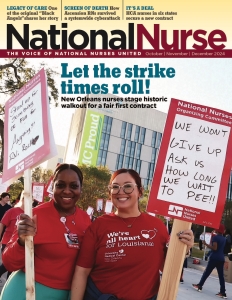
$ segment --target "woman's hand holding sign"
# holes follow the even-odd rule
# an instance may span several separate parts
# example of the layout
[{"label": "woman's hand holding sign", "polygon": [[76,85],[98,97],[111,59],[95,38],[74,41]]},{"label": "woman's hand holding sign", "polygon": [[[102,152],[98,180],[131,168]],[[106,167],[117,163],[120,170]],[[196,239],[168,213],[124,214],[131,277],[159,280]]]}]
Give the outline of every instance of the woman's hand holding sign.
[{"label": "woman's hand holding sign", "polygon": [[36,216],[33,216],[33,218],[31,218],[27,215],[25,214],[21,214],[20,217],[19,222],[18,220],[17,224],[18,238],[19,236],[18,243],[22,246],[26,245],[25,244],[25,241],[27,236],[35,236],[36,232]]},{"label": "woman's hand holding sign", "polygon": [[192,230],[188,229],[188,230],[181,231],[176,235],[178,236],[180,241],[187,245],[187,251],[188,253],[189,249],[193,247],[194,243],[194,236]]}]

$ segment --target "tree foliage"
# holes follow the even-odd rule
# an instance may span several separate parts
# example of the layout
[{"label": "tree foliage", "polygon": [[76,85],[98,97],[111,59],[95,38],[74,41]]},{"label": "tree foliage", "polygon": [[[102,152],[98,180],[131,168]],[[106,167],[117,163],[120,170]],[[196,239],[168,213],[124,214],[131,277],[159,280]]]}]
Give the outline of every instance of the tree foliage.
[{"label": "tree foliage", "polygon": [[56,86],[56,82],[54,78],[58,73],[51,68],[46,65],[42,62],[36,66],[31,66],[27,60],[23,58],[17,58],[15,59],[6,59],[4,64],[0,64],[0,93],[1,99],[0,110],[0,133],[1,145],[0,168],[0,172],[2,172],[3,167],[4,135],[4,119],[2,116],[4,116],[5,101],[11,96],[33,77],[41,68],[45,69],[47,76],[47,81],[49,93],[49,100],[51,104],[53,101],[56,107],[58,104],[58,90]]},{"label": "tree foliage", "polygon": [[11,196],[11,202],[17,199],[18,195],[21,193],[24,188],[23,181],[18,179],[17,181],[13,182],[10,186],[8,191]]},{"label": "tree foliage", "polygon": [[231,202],[228,198],[225,204],[224,215],[223,214],[224,219],[224,223],[226,227],[226,228],[230,229],[231,233],[232,231],[232,200]]},{"label": "tree foliage", "polygon": [[[58,100],[58,90],[56,86],[56,82],[53,76],[59,74],[53,69],[49,67],[43,62],[39,63],[36,68],[34,65],[32,67],[26,59],[22,58],[17,58],[15,59],[6,59],[4,64],[0,64],[0,82],[1,80],[0,89],[0,94],[5,95],[9,98],[9,96],[13,95],[16,91],[23,87],[40,69],[44,68],[46,72],[48,85],[50,94],[48,99],[56,104]],[[4,103],[0,109],[0,113],[4,112]]]},{"label": "tree foliage", "polygon": [[108,186],[111,174],[108,168],[104,167],[98,167],[82,165],[81,164],[80,168],[83,173],[84,180],[83,181],[83,185],[81,197],[78,202],[78,206],[82,208],[83,210],[87,210],[88,206],[89,206],[93,207],[96,211],[96,200],[98,199],[102,199],[106,200],[110,198],[109,197],[107,187]]},{"label": "tree foliage", "polygon": [[[52,175],[53,173],[53,171],[49,169],[48,170],[44,169],[43,169],[39,166],[32,170],[32,182],[34,182],[47,183]],[[20,177],[20,178],[11,184],[8,191],[11,196],[11,202],[17,199],[17,198],[20,193],[24,188],[24,177]]]},{"label": "tree foliage", "polygon": [[53,174],[53,171],[49,169],[48,170],[44,169],[40,166],[37,167],[32,170],[32,182],[34,182],[47,183]]},{"label": "tree foliage", "polygon": [[139,207],[141,212],[146,212],[147,205],[148,201],[149,190],[145,190],[143,191],[143,195],[142,197],[139,201]]}]

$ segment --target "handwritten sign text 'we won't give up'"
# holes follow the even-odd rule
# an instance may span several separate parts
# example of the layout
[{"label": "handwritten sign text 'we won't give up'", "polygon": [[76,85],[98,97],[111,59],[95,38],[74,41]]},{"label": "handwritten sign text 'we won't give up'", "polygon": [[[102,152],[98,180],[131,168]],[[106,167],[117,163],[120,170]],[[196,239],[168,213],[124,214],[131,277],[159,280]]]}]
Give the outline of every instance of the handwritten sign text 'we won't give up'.
[{"label": "handwritten sign text 'we won't give up'", "polygon": [[219,225],[223,211],[226,198],[227,187],[232,163],[232,139],[231,135],[232,117],[230,113],[212,108],[174,99],[172,99],[170,106],[153,181],[150,194],[147,210],[151,212],[190,222],[192,222],[215,228]]}]

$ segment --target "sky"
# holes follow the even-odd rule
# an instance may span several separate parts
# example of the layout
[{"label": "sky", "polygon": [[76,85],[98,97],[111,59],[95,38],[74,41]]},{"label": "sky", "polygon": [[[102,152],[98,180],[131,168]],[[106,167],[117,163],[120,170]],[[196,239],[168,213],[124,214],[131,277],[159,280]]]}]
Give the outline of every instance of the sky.
[{"label": "sky", "polygon": [[[60,108],[61,97],[84,97],[86,94],[61,94],[61,82],[63,81],[67,84],[69,79],[74,84],[87,83],[91,85],[96,84],[102,85],[103,84],[107,85],[109,93],[113,93],[113,84],[124,84],[131,85],[133,80],[142,80],[145,92],[147,88],[145,81],[149,80],[149,94],[124,94],[119,90],[117,96],[124,97],[141,97],[145,96],[154,97],[167,97],[168,101],[165,103],[158,103],[157,109],[163,112],[167,113],[169,108],[170,99],[173,98],[203,105],[214,107],[232,113],[231,97],[232,93],[232,78],[231,59],[219,58],[190,58],[186,59],[178,58],[147,58],[143,59],[133,58],[111,59],[100,58],[84,59],[61,58],[57,59],[43,59],[44,62],[61,74],[55,78],[59,92],[59,107],[50,106],[51,118],[54,136],[56,144],[66,146],[68,135],[72,115],[74,108]],[[154,74],[156,68],[165,68],[164,75],[167,69],[171,68],[175,70],[175,76],[171,78],[166,77],[155,78],[153,73],[148,76],[146,71],[144,77],[134,78],[125,78],[126,68],[134,69],[132,68],[150,68]],[[99,67],[103,63],[105,68],[109,68],[110,72],[110,77],[106,78],[97,78],[97,72],[92,69]],[[39,59],[27,59],[33,65],[38,64]],[[120,75],[115,76],[115,68],[120,68]],[[143,113],[141,109],[141,116],[144,118]],[[0,64],[4,61],[0,58]],[[156,76],[161,73],[156,72]],[[0,97],[0,102],[4,99]],[[88,68],[88,73],[85,69]],[[98,93],[93,96],[98,96]]]}]

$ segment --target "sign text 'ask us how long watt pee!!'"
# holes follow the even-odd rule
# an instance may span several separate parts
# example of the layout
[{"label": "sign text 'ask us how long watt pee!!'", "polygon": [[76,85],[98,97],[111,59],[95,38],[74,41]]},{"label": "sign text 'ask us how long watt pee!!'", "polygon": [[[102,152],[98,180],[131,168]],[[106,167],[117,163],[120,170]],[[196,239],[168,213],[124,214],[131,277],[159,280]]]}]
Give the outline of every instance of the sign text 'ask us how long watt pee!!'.
[{"label": "sign text 'ask us how long watt pee!!'", "polygon": [[219,225],[223,211],[226,198],[227,185],[230,174],[232,162],[232,138],[231,134],[232,120],[232,114],[227,112],[209,107],[174,99],[172,98],[167,118],[159,155],[151,189],[147,211],[206,226],[217,228]]}]

